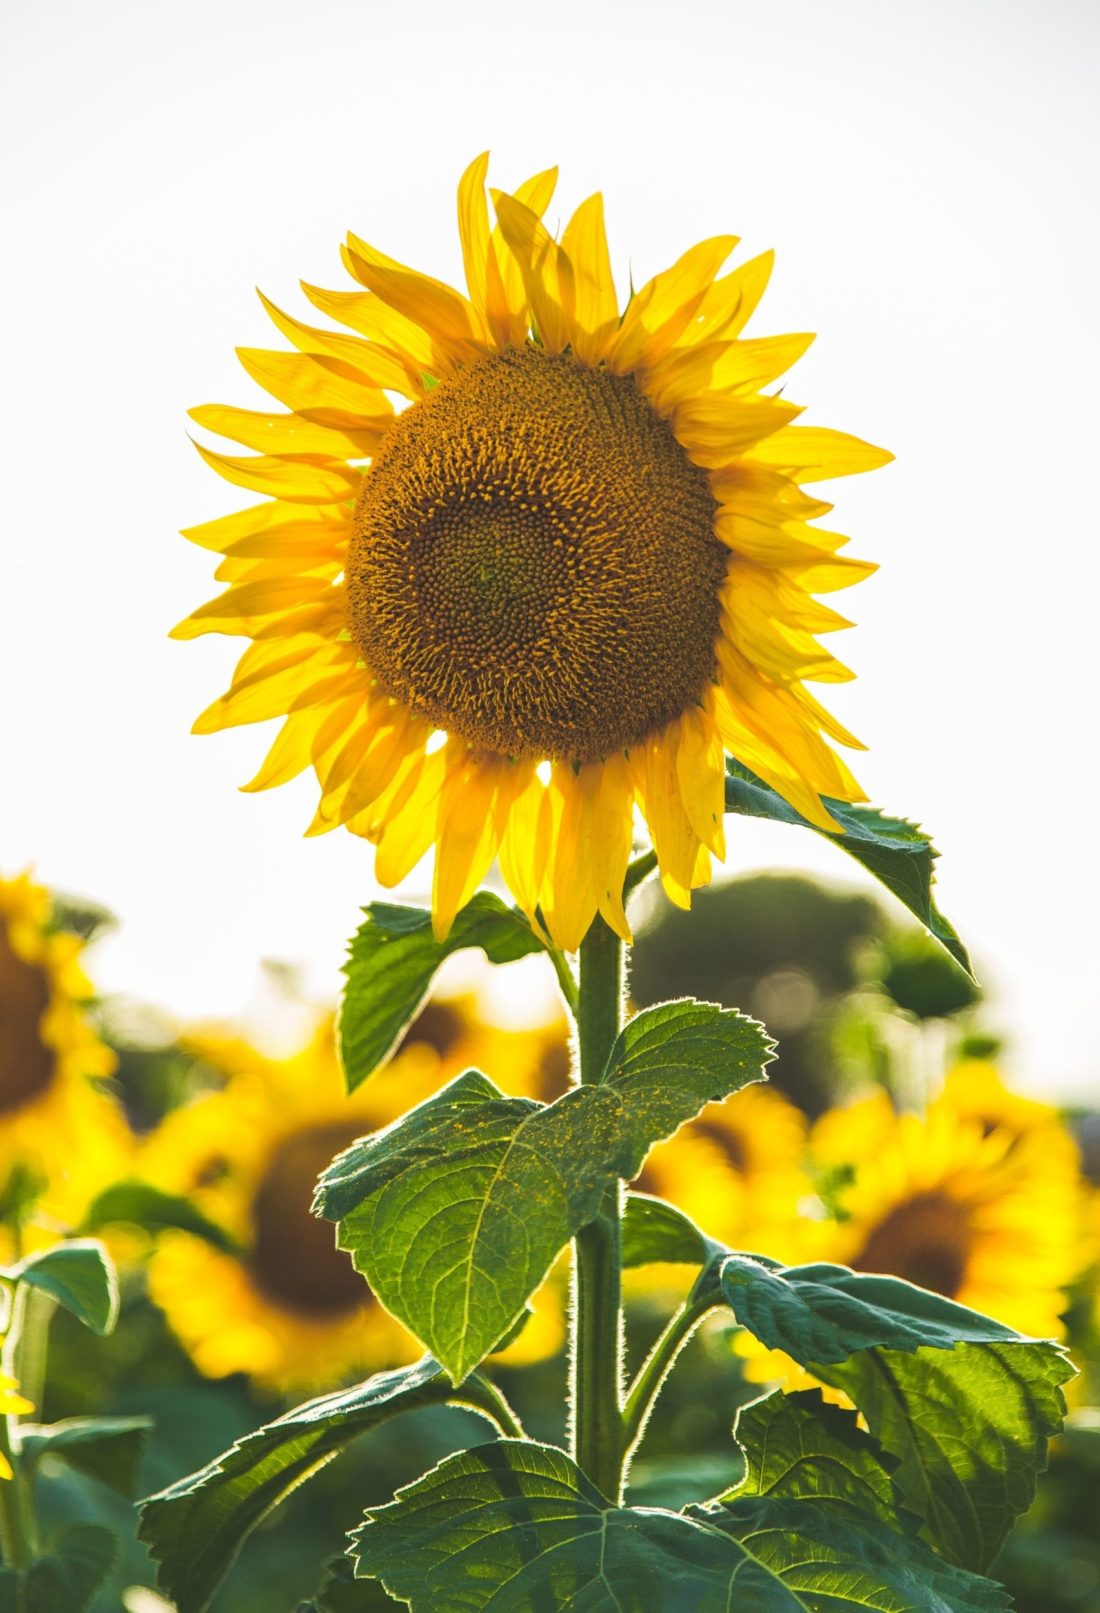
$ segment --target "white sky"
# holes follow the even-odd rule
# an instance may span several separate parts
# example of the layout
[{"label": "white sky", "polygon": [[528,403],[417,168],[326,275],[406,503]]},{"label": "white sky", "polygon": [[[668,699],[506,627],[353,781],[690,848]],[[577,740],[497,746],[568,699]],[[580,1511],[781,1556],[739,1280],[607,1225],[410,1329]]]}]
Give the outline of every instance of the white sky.
[{"label": "white sky", "polygon": [[[344,942],[373,889],[367,847],[343,833],[301,840],[315,803],[307,781],[255,798],[235,793],[268,746],[266,730],[191,739],[189,722],[225,685],[241,641],[168,642],[166,629],[211,593],[209,558],[173,534],[246,502],[204,469],[185,438],[185,408],[209,400],[263,406],[233,355],[235,345],[280,345],[251,288],[310,318],[296,279],[342,285],[337,243],[349,226],[393,255],[449,279],[460,272],[452,193],[462,167],[488,145],[499,184],[560,161],[562,210],[603,188],[617,271],[639,282],[702,236],[734,229],[749,254],[774,245],[779,265],[754,330],[821,332],[788,388],[814,421],[861,433],[897,452],[890,470],[836,485],[838,526],[883,570],[844,599],[861,625],[833,642],[861,676],[830,701],[871,747],[858,772],[874,802],[929,825],[943,853],[938,894],[993,986],[1023,1084],[1082,1096],[1096,1091],[1095,635],[1100,593],[1092,469],[1097,433],[1097,77],[1100,8],[1071,0],[926,0],[910,6],[860,0],[497,3],[259,0],[5,0],[0,58],[4,345],[0,703],[0,868],[35,863],[44,880],[111,905],[124,925],[96,956],[98,982],[196,1014],[236,1012],[253,993],[260,956],[300,961],[319,994],[335,993]],[[800,866],[859,879],[853,864],[806,833],[735,822],[732,867]]]}]

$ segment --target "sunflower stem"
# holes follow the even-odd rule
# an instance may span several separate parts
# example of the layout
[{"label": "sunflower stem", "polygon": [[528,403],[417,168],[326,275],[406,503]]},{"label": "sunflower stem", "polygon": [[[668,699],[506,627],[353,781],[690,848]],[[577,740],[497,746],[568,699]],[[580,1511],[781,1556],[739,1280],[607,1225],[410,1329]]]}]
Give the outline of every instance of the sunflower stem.
[{"label": "sunflower stem", "polygon": [[[578,1234],[575,1243],[572,1361],[572,1425],[574,1458],[593,1484],[614,1504],[621,1499],[623,1456],[622,1396],[623,1340],[621,1293],[621,1237],[622,1187],[617,1183],[605,1193],[598,1217]],[[602,1077],[622,1021],[624,978],[624,948],[619,939],[598,916],[581,945],[577,1021],[581,1085],[597,1084]]]},{"label": "sunflower stem", "polygon": [[651,849],[636,856],[628,866],[624,882],[623,901],[658,868],[656,853]]},{"label": "sunflower stem", "polygon": [[679,1354],[703,1319],[714,1306],[713,1300],[704,1298],[686,1301],[673,1315],[656,1341],[634,1379],[627,1396],[623,1414],[624,1471],[644,1433],[650,1412]]},{"label": "sunflower stem", "polygon": [[503,1436],[507,1438],[523,1439],[527,1438],[522,1422],[498,1386],[480,1372],[474,1372],[459,1391],[449,1397],[452,1404],[465,1405],[479,1412],[494,1422]]}]

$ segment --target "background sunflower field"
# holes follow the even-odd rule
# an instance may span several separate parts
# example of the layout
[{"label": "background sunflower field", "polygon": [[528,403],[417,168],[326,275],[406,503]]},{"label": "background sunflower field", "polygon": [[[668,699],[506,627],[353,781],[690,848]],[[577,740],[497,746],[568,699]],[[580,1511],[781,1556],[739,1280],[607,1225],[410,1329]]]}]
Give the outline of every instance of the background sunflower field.
[{"label": "background sunflower field", "polygon": [[[36,1479],[45,1530],[105,1522],[129,1542],[94,1613],[163,1610],[128,1500],[188,1472],[297,1399],[415,1359],[417,1345],[373,1300],[308,1209],[315,1174],[357,1132],[382,1126],[472,1063],[508,1072],[513,1094],[553,1098],[566,1086],[566,1024],[550,1006],[495,1030],[484,1005],[494,983],[486,965],[445,979],[385,1068],[349,1099],[342,1092],[329,1005],[302,1001],[292,976],[273,970],[286,1046],[263,1049],[245,1025],[174,1025],[151,1005],[94,996],[84,969],[107,915],[18,877],[0,887],[3,1235],[9,1256],[94,1230],[119,1264],[122,1304],[115,1332],[94,1344],[66,1309],[55,1312],[42,1380],[6,1389],[12,1415],[73,1427],[108,1414],[133,1431],[131,1460],[121,1467],[78,1443],[44,1454]],[[634,1188],[670,1197],[721,1238],[792,1261],[829,1260],[906,1277],[1036,1335],[1067,1340],[1081,1375],[1070,1388],[1071,1414],[1031,1511],[996,1566],[1024,1613],[1098,1613],[1100,1590],[1095,1501],[1100,1462],[1100,1111],[1059,1109],[1002,1080],[996,1014],[947,958],[867,896],[800,877],[764,875],[725,882],[703,896],[693,928],[678,911],[653,903],[639,940],[633,990],[640,1007],[654,988],[651,961],[670,956],[713,997],[768,1014],[781,1043],[774,1081],[713,1106],[650,1156]],[[310,1592],[313,1562],[336,1551],[361,1508],[461,1443],[467,1413],[444,1408],[355,1445],[331,1480],[323,1474],[251,1542],[214,1605],[217,1613],[256,1613]],[[737,1478],[732,1416],[766,1384],[811,1385],[802,1368],[716,1319],[689,1344],[692,1371],[669,1381],[670,1412],[632,1470],[631,1495],[640,1504],[678,1505],[703,1473],[717,1484]],[[565,1274],[552,1272],[525,1327],[493,1363],[531,1430],[555,1438],[563,1363]],[[689,1283],[688,1269],[661,1265],[630,1274],[628,1300],[641,1344]],[[50,1127],[78,1127],[77,1168],[59,1171]]]}]

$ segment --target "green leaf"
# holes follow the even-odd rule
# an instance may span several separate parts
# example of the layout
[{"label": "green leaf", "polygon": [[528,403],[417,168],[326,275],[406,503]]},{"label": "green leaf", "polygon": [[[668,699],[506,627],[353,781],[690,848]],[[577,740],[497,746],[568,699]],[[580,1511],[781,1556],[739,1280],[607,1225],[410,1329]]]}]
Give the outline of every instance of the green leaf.
[{"label": "green leaf", "polygon": [[59,1538],[51,1551],[24,1570],[0,1569],[0,1613],[84,1613],[113,1567],[117,1553],[117,1541],[109,1530],[98,1525],[83,1524],[70,1528]]},{"label": "green leaf", "polygon": [[213,1462],[144,1502],[139,1533],[159,1565],[158,1582],[178,1605],[180,1613],[203,1613],[246,1539],[270,1510],[359,1436],[395,1414],[445,1400],[451,1391],[438,1365],[427,1358],[413,1366],[376,1375],[354,1388],[315,1399],[248,1435]]},{"label": "green leaf", "polygon": [[57,1457],[74,1469],[93,1477],[128,1499],[136,1496],[140,1467],[147,1434],[152,1425],[151,1419],[143,1417],[71,1418],[51,1425],[19,1424],[19,1449],[25,1465],[33,1470],[44,1455]]},{"label": "green leaf", "polygon": [[[789,1601],[772,1600],[770,1593],[744,1602],[746,1613],[776,1613],[805,1609],[814,1613],[968,1613],[1009,1613],[1011,1600],[1000,1585],[942,1561],[918,1538],[844,1503],[830,1500],[756,1498],[724,1505],[688,1508],[686,1513],[734,1539],[764,1573],[773,1574],[789,1596]],[[741,1612],[741,1599],[732,1604]]]},{"label": "green leaf", "polygon": [[226,1230],[210,1220],[186,1197],[165,1192],[149,1183],[136,1180],[129,1180],[111,1184],[93,1200],[87,1212],[82,1231],[93,1232],[118,1224],[132,1225],[152,1234],[168,1230],[180,1230],[193,1234],[223,1252],[234,1253],[238,1247]]},{"label": "green leaf", "polygon": [[2,1273],[9,1281],[25,1283],[47,1294],[101,1337],[110,1334],[117,1320],[119,1299],[117,1278],[114,1267],[102,1244],[94,1240],[71,1240],[29,1257]]},{"label": "green leaf", "polygon": [[717,1274],[718,1286],[738,1321],[770,1348],[783,1350],[807,1367],[842,1361],[857,1351],[876,1346],[911,1352],[925,1345],[948,1350],[960,1342],[1011,1341],[1020,1337],[1010,1328],[899,1278],[851,1271],[848,1267],[824,1263],[787,1268],[764,1257],[734,1254],[722,1261]]},{"label": "green leaf", "polygon": [[682,1513],[611,1506],[562,1451],[529,1442],[501,1441],[452,1457],[399,1493],[390,1505],[368,1511],[366,1524],[353,1535],[357,1570],[420,1613],[651,1613],[658,1607],[698,1613],[907,1613],[1001,1613],[1007,1603],[998,1588],[939,1562],[921,1542],[894,1534],[850,1508],[824,1502],[756,1500]]},{"label": "green leaf", "polygon": [[1047,1439],[1060,1428],[1065,1408],[1060,1386],[1075,1373],[1064,1352],[1053,1343],[1024,1339],[1006,1326],[896,1278],[874,1276],[824,1264],[783,1269],[776,1262],[736,1255],[713,1265],[696,1286],[709,1294],[719,1287],[739,1322],[770,1348],[782,1349],[824,1382],[843,1390],[864,1415],[873,1437],[898,1464],[895,1476],[906,1504],[922,1518],[925,1537],[952,1562],[982,1570],[993,1562],[1016,1516],[1032,1502],[1038,1473],[1045,1467]]},{"label": "green leaf", "polygon": [[740,1409],[733,1432],[745,1456],[746,1470],[742,1481],[722,1499],[725,1503],[759,1496],[777,1500],[827,1498],[851,1504],[864,1513],[897,1527],[899,1515],[899,1494],[890,1474],[897,1465],[857,1424],[856,1414],[824,1402],[817,1390],[787,1394],[776,1392]]},{"label": "green leaf", "polygon": [[340,1223],[339,1240],[381,1301],[417,1334],[459,1384],[516,1324],[527,1302],[570,1237],[595,1217],[605,1188],[629,1170],[631,1155],[620,1098],[611,1087],[594,1086],[570,1092],[551,1106],[504,1096],[484,1075],[470,1070],[381,1134],[355,1142],[321,1178],[315,1205],[319,1213]]},{"label": "green leaf", "polygon": [[983,1571],[994,1562],[1017,1516],[1026,1511],[1034,1498],[1038,1476],[1047,1466],[1047,1441],[1062,1425],[1066,1403],[1060,1387],[1075,1371],[1058,1345],[1020,1340],[1010,1343],[960,1344],[952,1350],[922,1349],[913,1354],[874,1350],[858,1353],[843,1363],[814,1369],[819,1377],[845,1391],[862,1412],[876,1441],[900,1463],[895,1476],[907,1505],[924,1519],[923,1534],[949,1561]]},{"label": "green leaf", "polygon": [[724,1256],[727,1251],[700,1231],[686,1214],[668,1202],[646,1194],[631,1192],[626,1197],[621,1233],[621,1254],[624,1268],[653,1263],[670,1263],[703,1265],[713,1258]]},{"label": "green leaf", "polygon": [[436,942],[432,932],[430,911],[378,902],[365,909],[366,919],[351,942],[338,1033],[348,1090],[352,1091],[384,1062],[424,1001],[436,971],[451,953],[466,948],[481,948],[491,963],[505,963],[542,949],[542,944],[522,915],[490,892],[480,892],[458,913],[445,943]]},{"label": "green leaf", "polygon": [[714,1004],[685,999],[649,1007],[632,1018],[620,1033],[612,1049],[602,1082],[620,1090],[625,1102],[634,1154],[627,1178],[637,1175],[653,1142],[670,1136],[709,1103],[723,1099],[746,1085],[763,1079],[766,1065],[773,1056],[773,1044],[757,1021]]},{"label": "green leaf", "polygon": [[324,1581],[312,1599],[300,1605],[296,1613],[392,1613],[393,1609],[406,1605],[394,1602],[377,1581],[367,1581],[355,1578],[352,1563],[346,1556],[329,1565]]},{"label": "green leaf", "polygon": [[936,852],[928,836],[906,820],[890,817],[873,808],[823,798],[823,805],[840,826],[840,833],[827,832],[812,824],[749,769],[732,758],[727,760],[726,810],[733,813],[801,825],[834,842],[863,865],[915,915],[969,975],[974,976],[966,949],[952,926],[937,909],[932,893]]}]

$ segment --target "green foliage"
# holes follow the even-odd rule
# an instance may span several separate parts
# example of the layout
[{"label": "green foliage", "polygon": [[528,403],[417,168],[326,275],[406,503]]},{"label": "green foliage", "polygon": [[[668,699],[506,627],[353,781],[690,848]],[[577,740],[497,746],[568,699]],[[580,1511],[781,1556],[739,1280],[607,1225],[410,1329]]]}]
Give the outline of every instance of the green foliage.
[{"label": "green foliage", "polygon": [[997,1586],[939,1562],[925,1545],[843,1505],[822,1501],[761,1499],[691,1509],[687,1514],[612,1506],[562,1451],[531,1442],[502,1441],[453,1456],[402,1491],[389,1506],[368,1511],[366,1524],[354,1535],[358,1571],[409,1603],[414,1613],[566,1613],[652,1613],[656,1601],[700,1613],[817,1613],[827,1607],[831,1613],[999,1613],[1007,1604]]},{"label": "green foliage", "polygon": [[50,1552],[21,1571],[9,1568],[0,1569],[0,1613],[84,1613],[113,1566],[117,1550],[115,1538],[109,1530],[98,1525],[84,1524],[68,1529],[57,1541]]},{"label": "green foliage", "polygon": [[240,1440],[231,1449],[198,1472],[183,1479],[143,1503],[140,1534],[160,1566],[159,1582],[184,1613],[203,1613],[252,1529],[291,1491],[361,1435],[396,1413],[445,1400],[449,1390],[436,1362],[425,1360],[411,1367],[379,1374],[351,1389],[315,1399]]},{"label": "green foliage", "polygon": [[340,1223],[339,1239],[382,1302],[417,1334],[458,1384],[514,1327],[564,1244],[594,1219],[609,1185],[637,1174],[649,1149],[714,1100],[761,1076],[770,1046],[760,1026],[730,1011],[686,1000],[646,1010],[627,1026],[612,1047],[602,1083],[571,1091],[549,1106],[505,1096],[481,1073],[469,1071],[383,1133],[354,1143],[322,1177],[317,1198],[318,1213]]},{"label": "green foliage", "polygon": [[722,1246],[705,1237],[685,1213],[663,1200],[642,1193],[629,1193],[626,1198],[621,1233],[622,1265],[627,1268],[653,1263],[703,1264],[726,1253]]},{"label": "green foliage", "polygon": [[117,1320],[119,1303],[118,1283],[114,1267],[102,1245],[94,1240],[72,1240],[28,1257],[0,1274],[10,1282],[26,1284],[48,1295],[101,1337],[110,1334]]},{"label": "green foliage", "polygon": [[1009,1341],[1019,1337],[1012,1329],[899,1278],[854,1272],[846,1267],[825,1263],[785,1268],[777,1261],[734,1254],[722,1260],[717,1270],[717,1286],[739,1322],[768,1347],[783,1350],[806,1367],[842,1361],[855,1352],[875,1346],[910,1352],[926,1345],[948,1350],[960,1342]]},{"label": "green foliage", "polygon": [[609,1088],[574,1090],[551,1106],[504,1096],[484,1075],[469,1071],[380,1135],[354,1143],[321,1178],[317,1202],[321,1214],[340,1223],[339,1239],[382,1302],[417,1334],[458,1384],[515,1325],[562,1246],[596,1215],[605,1187],[628,1172],[632,1151],[622,1123],[623,1103]]},{"label": "green foliage", "polygon": [[133,1225],[153,1235],[166,1230],[182,1230],[200,1238],[223,1252],[234,1252],[236,1245],[226,1230],[210,1220],[185,1196],[165,1192],[149,1183],[136,1180],[128,1180],[112,1184],[99,1193],[88,1208],[82,1230],[92,1233],[113,1225]]},{"label": "green foliage", "polygon": [[19,1454],[26,1470],[32,1474],[43,1456],[57,1457],[72,1468],[91,1476],[129,1499],[137,1494],[140,1465],[151,1421],[147,1418],[90,1417],[69,1419],[51,1425],[19,1424]]},{"label": "green foliage", "polygon": [[914,914],[969,975],[972,971],[967,951],[950,923],[939,912],[932,894],[936,853],[929,837],[905,820],[889,817],[876,809],[828,799],[823,804],[841,828],[839,833],[824,831],[813,825],[746,767],[732,759],[727,760],[726,811],[805,826],[830,839],[861,863]]},{"label": "green foliage", "polygon": [[1019,1340],[1011,1343],[966,1343],[949,1350],[923,1348],[910,1355],[890,1350],[861,1351],[842,1364],[816,1369],[825,1381],[845,1391],[862,1412],[874,1437],[898,1463],[896,1477],[907,1504],[923,1518],[923,1534],[951,1562],[986,1570],[996,1559],[1015,1518],[1032,1503],[1038,1474],[1045,1468],[1047,1441],[1061,1427],[1066,1405],[1060,1388],[1075,1372],[1059,1346]]},{"label": "green foliage", "polygon": [[950,1017],[971,1007],[980,999],[981,993],[973,979],[920,931],[903,931],[882,941],[877,947],[876,974],[887,994],[898,1007],[920,1020]]},{"label": "green foliage", "polygon": [[542,949],[542,944],[520,913],[489,892],[480,892],[459,912],[444,943],[434,940],[430,913],[422,909],[375,902],[365,910],[366,920],[352,940],[344,971],[347,978],[339,1022],[340,1051],[349,1092],[353,1090],[385,1061],[424,1001],[436,971],[453,951],[480,947],[492,963],[505,963]]},{"label": "green foliage", "polygon": [[817,1390],[787,1394],[775,1392],[740,1409],[733,1432],[745,1456],[746,1472],[739,1486],[720,1499],[727,1502],[758,1496],[778,1500],[818,1497],[849,1503],[863,1512],[893,1525],[899,1520],[899,1495],[890,1473],[896,1465],[858,1425],[855,1414],[823,1402]]}]

